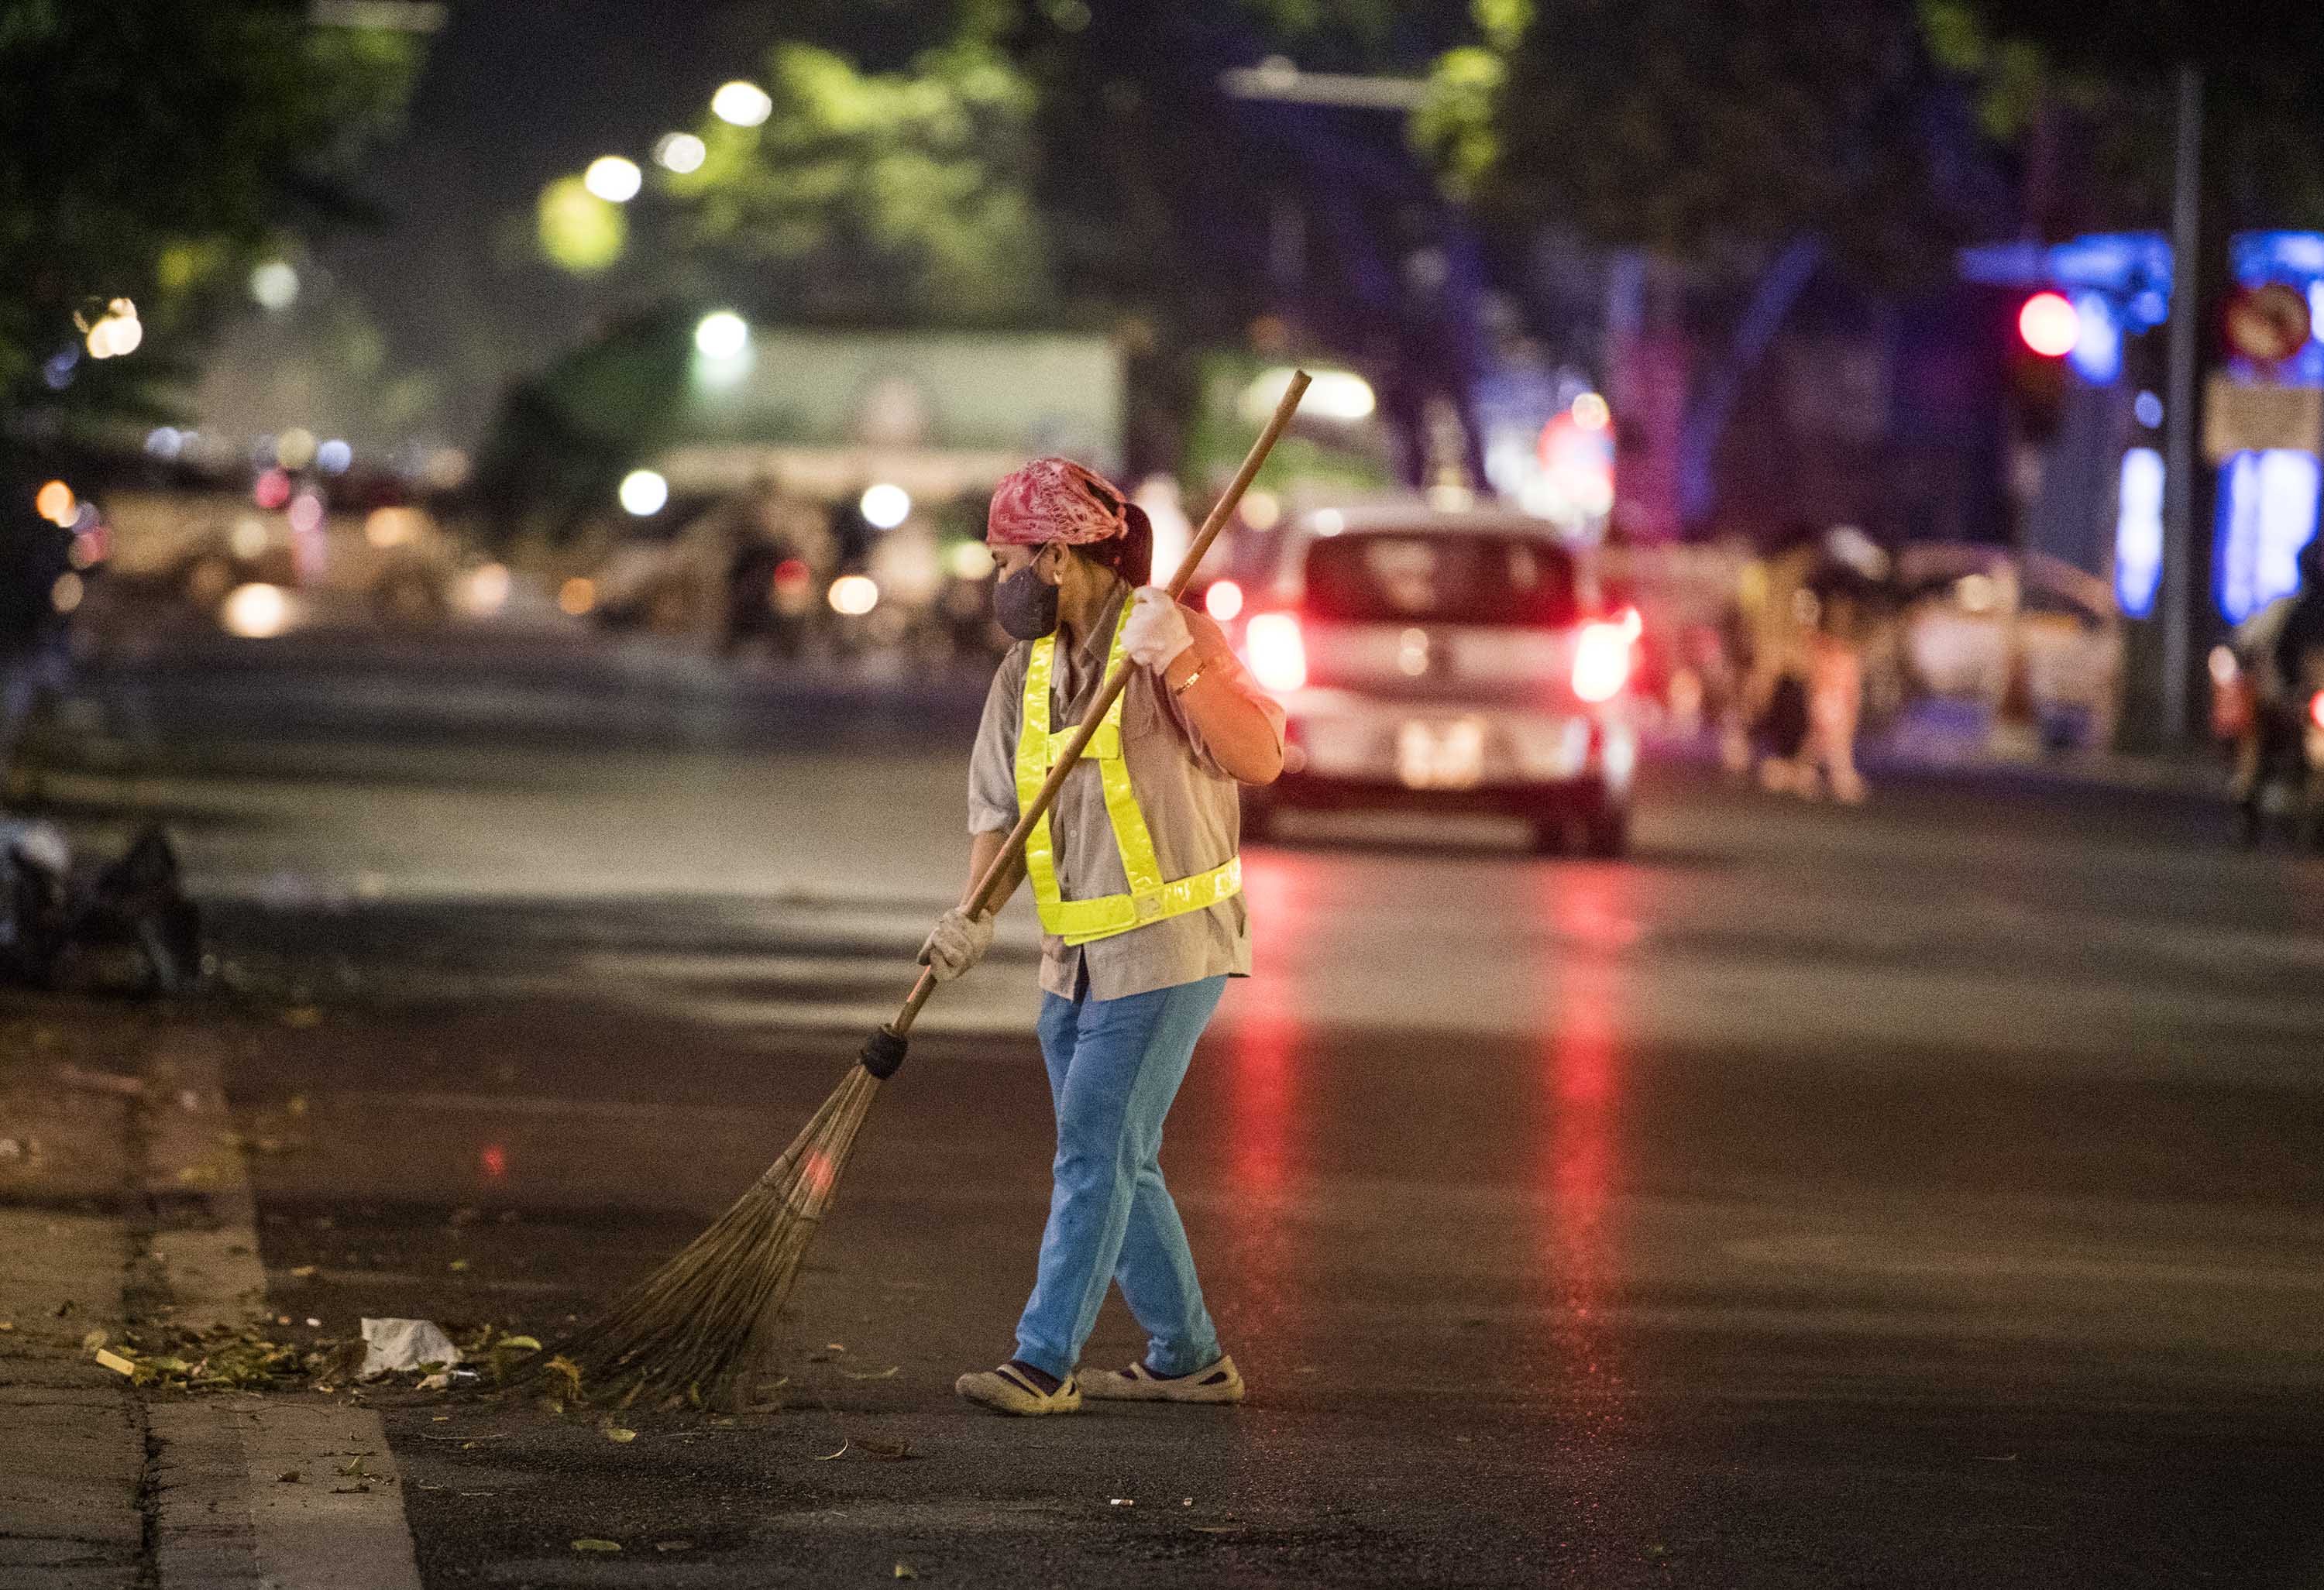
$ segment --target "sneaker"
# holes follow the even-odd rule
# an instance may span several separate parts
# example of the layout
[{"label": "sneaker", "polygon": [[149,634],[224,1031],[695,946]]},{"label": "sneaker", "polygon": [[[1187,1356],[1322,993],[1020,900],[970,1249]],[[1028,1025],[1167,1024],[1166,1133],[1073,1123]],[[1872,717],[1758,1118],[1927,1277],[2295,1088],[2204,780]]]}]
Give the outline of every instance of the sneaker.
[{"label": "sneaker", "polygon": [[1246,1384],[1230,1356],[1223,1354],[1211,1365],[1184,1376],[1161,1377],[1140,1361],[1120,1372],[1093,1371],[1082,1378],[1081,1393],[1092,1399],[1167,1402],[1204,1404],[1238,1403],[1245,1397]]},{"label": "sneaker", "polygon": [[1068,1375],[1055,1392],[1044,1392],[1034,1381],[1012,1364],[1005,1363],[991,1370],[968,1373],[957,1378],[954,1390],[964,1399],[1001,1413],[1022,1416],[1072,1413],[1081,1409],[1083,1391],[1075,1376]]}]

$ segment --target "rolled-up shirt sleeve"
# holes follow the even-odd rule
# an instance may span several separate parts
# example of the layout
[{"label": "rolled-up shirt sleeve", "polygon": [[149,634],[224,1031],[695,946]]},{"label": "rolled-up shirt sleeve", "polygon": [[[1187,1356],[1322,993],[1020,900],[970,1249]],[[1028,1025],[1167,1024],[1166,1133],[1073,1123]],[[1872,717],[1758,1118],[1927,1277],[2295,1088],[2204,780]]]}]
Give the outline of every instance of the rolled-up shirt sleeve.
[{"label": "rolled-up shirt sleeve", "polygon": [[[1185,611],[1194,652],[1204,675],[1221,677],[1230,688],[1260,711],[1273,729],[1278,749],[1285,740],[1286,715],[1282,705],[1260,687],[1234,652],[1223,631],[1208,615],[1188,608]],[[1207,774],[1222,778],[1231,777],[1220,764],[1180,702],[1157,684],[1157,697],[1185,739],[1196,764]]]},{"label": "rolled-up shirt sleeve", "polygon": [[1022,647],[1012,650],[996,671],[984,707],[972,756],[968,788],[968,830],[971,834],[1008,832],[1016,823],[1019,811],[1015,786],[1014,763],[1025,661]]}]

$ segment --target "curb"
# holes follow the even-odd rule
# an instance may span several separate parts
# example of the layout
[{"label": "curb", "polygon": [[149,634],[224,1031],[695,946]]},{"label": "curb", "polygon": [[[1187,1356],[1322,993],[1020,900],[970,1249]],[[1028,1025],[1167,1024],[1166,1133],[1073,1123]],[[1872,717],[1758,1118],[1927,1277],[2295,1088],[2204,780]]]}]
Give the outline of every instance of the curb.
[{"label": "curb", "polygon": [[21,1200],[0,1211],[0,1584],[26,1590],[420,1590],[399,1473],[376,1411],[305,1396],[144,1395],[92,1358],[84,1335],[152,1320],[198,1330],[246,1325],[266,1300],[249,1182],[226,1098],[216,1043],[183,1029],[148,1041],[136,1076],[63,1066],[0,1067],[0,1111],[14,1172],[0,1189]]}]

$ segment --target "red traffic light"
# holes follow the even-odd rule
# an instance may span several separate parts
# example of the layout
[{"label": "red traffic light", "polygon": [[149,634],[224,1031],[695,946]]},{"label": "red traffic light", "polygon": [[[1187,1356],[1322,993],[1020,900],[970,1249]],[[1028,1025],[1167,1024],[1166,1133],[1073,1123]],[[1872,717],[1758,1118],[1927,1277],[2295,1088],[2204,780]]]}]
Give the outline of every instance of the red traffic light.
[{"label": "red traffic light", "polygon": [[2048,358],[2061,358],[2073,350],[2080,338],[2080,315],[2073,304],[2061,294],[2045,291],[2030,297],[2021,308],[2018,317],[2018,332],[2030,351]]}]

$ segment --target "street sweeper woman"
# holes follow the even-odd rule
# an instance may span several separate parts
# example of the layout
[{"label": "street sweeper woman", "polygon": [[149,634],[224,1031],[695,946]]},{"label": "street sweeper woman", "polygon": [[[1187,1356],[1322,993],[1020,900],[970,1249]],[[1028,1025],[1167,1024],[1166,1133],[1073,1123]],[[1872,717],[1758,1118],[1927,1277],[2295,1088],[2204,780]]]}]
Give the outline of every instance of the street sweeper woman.
[{"label": "street sweeper woman", "polygon": [[[1240,891],[1239,784],[1269,784],[1282,769],[1285,714],[1250,678],[1215,624],[1150,585],[1151,531],[1141,510],[1096,473],[1064,459],[1039,459],[1002,482],[991,500],[987,538],[997,560],[996,619],[1017,641],[993,680],[973,752],[969,791],[970,881],[964,905],[940,917],[920,955],[939,980],[959,977],[987,951],[993,924],[964,909],[1064,746],[1120,658],[1134,664],[1128,684],[1023,849],[1043,933],[1039,1033],[1058,1125],[1053,1193],[1034,1286],[1007,1363],[960,1377],[956,1390],[966,1399],[1012,1415],[1074,1412],[1086,1397],[1195,1402],[1238,1402],[1245,1388],[1208,1315],[1182,1223],[1158,1166],[1163,1122],[1229,978],[1250,972],[1249,922]],[[1117,1283],[1150,1341],[1144,1359],[1121,1371],[1077,1374],[1078,1359],[1110,1283]]]}]

